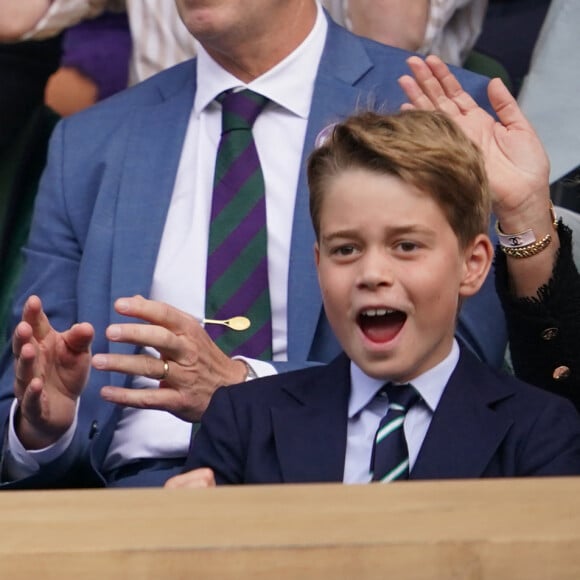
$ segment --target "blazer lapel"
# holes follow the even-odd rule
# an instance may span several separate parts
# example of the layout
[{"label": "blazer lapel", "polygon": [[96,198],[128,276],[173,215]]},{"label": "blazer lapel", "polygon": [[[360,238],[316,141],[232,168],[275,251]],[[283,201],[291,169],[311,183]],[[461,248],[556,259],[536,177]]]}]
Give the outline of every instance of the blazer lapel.
[{"label": "blazer lapel", "polygon": [[293,360],[307,360],[322,310],[322,304],[313,255],[315,239],[309,213],[309,195],[306,173],[307,159],[314,146],[317,135],[324,127],[347,117],[356,109],[364,93],[354,85],[373,65],[359,40],[329,21],[328,36],[316,80],[303,152],[295,206],[292,239],[288,296],[288,359]]},{"label": "blazer lapel", "polygon": [[[166,88],[171,94],[162,94],[159,102],[139,109],[129,121],[127,144],[127,157],[124,162],[119,187],[113,245],[111,291],[112,295],[110,318],[111,322],[127,322],[127,318],[117,315],[112,306],[112,302],[119,297],[138,294],[149,295],[155,265],[172,193],[195,92],[195,67],[192,60],[185,69],[181,86]],[[111,345],[111,352],[132,352],[135,348],[129,345],[115,343]],[[148,235],[143,236],[143,223],[147,224]],[[124,380],[121,375],[113,376],[114,380]]]},{"label": "blazer lapel", "polygon": [[349,360],[342,354],[309,383],[284,389],[289,397],[289,406],[280,406],[272,409],[272,420],[275,443],[284,483],[317,482],[341,482],[343,478],[346,444],[348,402],[350,390],[350,381]]},{"label": "blazer lapel", "polygon": [[486,468],[511,426],[513,422],[495,413],[491,405],[512,395],[512,391],[498,380],[497,376],[481,363],[469,352],[463,349],[459,362],[446,387],[432,420],[411,475],[411,479],[475,478],[483,476]]}]

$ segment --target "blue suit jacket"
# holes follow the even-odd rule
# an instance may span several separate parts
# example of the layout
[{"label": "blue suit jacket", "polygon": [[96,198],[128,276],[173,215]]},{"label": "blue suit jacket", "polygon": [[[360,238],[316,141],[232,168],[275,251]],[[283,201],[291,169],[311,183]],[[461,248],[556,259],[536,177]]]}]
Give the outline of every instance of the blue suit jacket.
[{"label": "blue suit jacket", "polygon": [[[61,331],[78,321],[89,321],[95,326],[94,352],[132,353],[134,349],[131,345],[111,344],[105,338],[105,328],[111,323],[127,321],[113,311],[113,301],[120,296],[148,295],[196,88],[195,61],[188,61],[58,124],[52,139],[47,167],[41,182],[30,239],[25,249],[27,262],[14,310],[14,322],[18,321],[24,299],[34,293],[41,297],[50,321]],[[409,53],[359,38],[330,22],[327,41],[318,72],[305,141],[294,216],[288,295],[288,361],[277,365],[282,370],[302,367],[309,361],[329,362],[340,350],[323,313],[312,254],[314,238],[309,216],[305,161],[319,131],[328,124],[351,114],[357,107],[370,105],[396,111],[405,98],[397,83],[398,76],[408,72],[405,60]],[[46,475],[71,474],[69,467],[87,466],[90,448],[93,467],[99,471],[119,416],[112,405],[101,400],[98,390],[105,384],[128,385],[130,379],[120,374],[93,371],[81,400],[77,437],[68,454],[28,484],[49,485]],[[501,364],[506,342],[504,319],[491,280],[476,298],[466,304],[459,319],[459,334],[479,355],[494,364]],[[0,367],[0,420],[6,419],[13,394],[12,355],[7,349]],[[487,103],[485,78],[460,70],[461,82],[481,102]]]},{"label": "blue suit jacket", "polygon": [[[188,457],[187,468],[209,467],[214,470],[217,483],[293,483],[342,481],[345,461],[350,374],[348,357],[340,355],[331,364],[270,377],[216,391],[204,416]],[[463,348],[460,360],[442,395],[411,474],[411,479],[422,479],[580,475],[580,416],[568,400],[545,392],[484,365]]]}]

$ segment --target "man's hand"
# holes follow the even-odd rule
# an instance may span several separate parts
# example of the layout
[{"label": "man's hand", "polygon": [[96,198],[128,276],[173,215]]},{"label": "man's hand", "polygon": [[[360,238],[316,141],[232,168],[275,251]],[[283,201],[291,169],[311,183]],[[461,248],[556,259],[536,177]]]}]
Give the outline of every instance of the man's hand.
[{"label": "man's hand", "polygon": [[216,485],[214,474],[212,470],[208,468],[200,468],[172,477],[165,483],[164,488],[169,489],[183,489],[200,488],[215,487]]},{"label": "man's hand", "polygon": [[107,327],[107,338],[112,341],[129,343],[143,347],[152,347],[160,353],[161,359],[145,354],[130,355],[98,354],[93,357],[93,366],[97,369],[143,376],[160,380],[160,389],[129,389],[107,386],[101,390],[101,395],[108,401],[136,408],[166,410],[186,421],[198,421],[205,410],[214,391],[221,386],[234,384],[245,380],[247,369],[244,362],[231,359],[220,350],[207,334],[195,318],[164,303],[148,300],[140,296],[116,300],[115,307],[120,314],[144,320],[143,324],[117,324]]},{"label": "man's hand", "polygon": [[15,359],[15,380],[14,389],[19,405],[15,428],[18,436],[24,446],[28,449],[41,449],[53,443],[66,432],[73,422],[76,410],[76,402],[87,381],[90,368],[90,347],[94,334],[93,328],[89,323],[76,324],[63,333],[57,332],[50,324],[38,297],[32,295],[25,303],[22,320],[15,329],[12,340],[12,346]]}]

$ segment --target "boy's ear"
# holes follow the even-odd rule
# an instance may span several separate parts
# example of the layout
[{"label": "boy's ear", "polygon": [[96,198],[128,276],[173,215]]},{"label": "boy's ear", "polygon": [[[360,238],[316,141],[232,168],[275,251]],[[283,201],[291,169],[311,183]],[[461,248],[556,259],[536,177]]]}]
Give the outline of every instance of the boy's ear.
[{"label": "boy's ear", "polygon": [[489,272],[492,263],[494,252],[492,244],[487,235],[480,234],[464,249],[464,271],[459,290],[460,297],[468,297],[477,293],[483,284]]},{"label": "boy's ear", "polygon": [[314,247],[314,254],[315,264],[317,268],[318,268],[320,256],[320,250],[318,242],[315,242]]}]

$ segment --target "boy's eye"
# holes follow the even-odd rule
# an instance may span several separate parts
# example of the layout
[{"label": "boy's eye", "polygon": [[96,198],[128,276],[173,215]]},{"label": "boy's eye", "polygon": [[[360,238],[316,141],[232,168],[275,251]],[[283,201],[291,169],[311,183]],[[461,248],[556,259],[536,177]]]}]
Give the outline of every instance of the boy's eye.
[{"label": "boy's eye", "polygon": [[333,249],[332,252],[333,254],[341,256],[348,256],[352,255],[355,251],[355,247],[352,245],[342,245]]},{"label": "boy's eye", "polygon": [[400,250],[406,253],[414,251],[418,248],[418,244],[414,242],[408,241],[403,241],[398,243],[398,246]]}]

